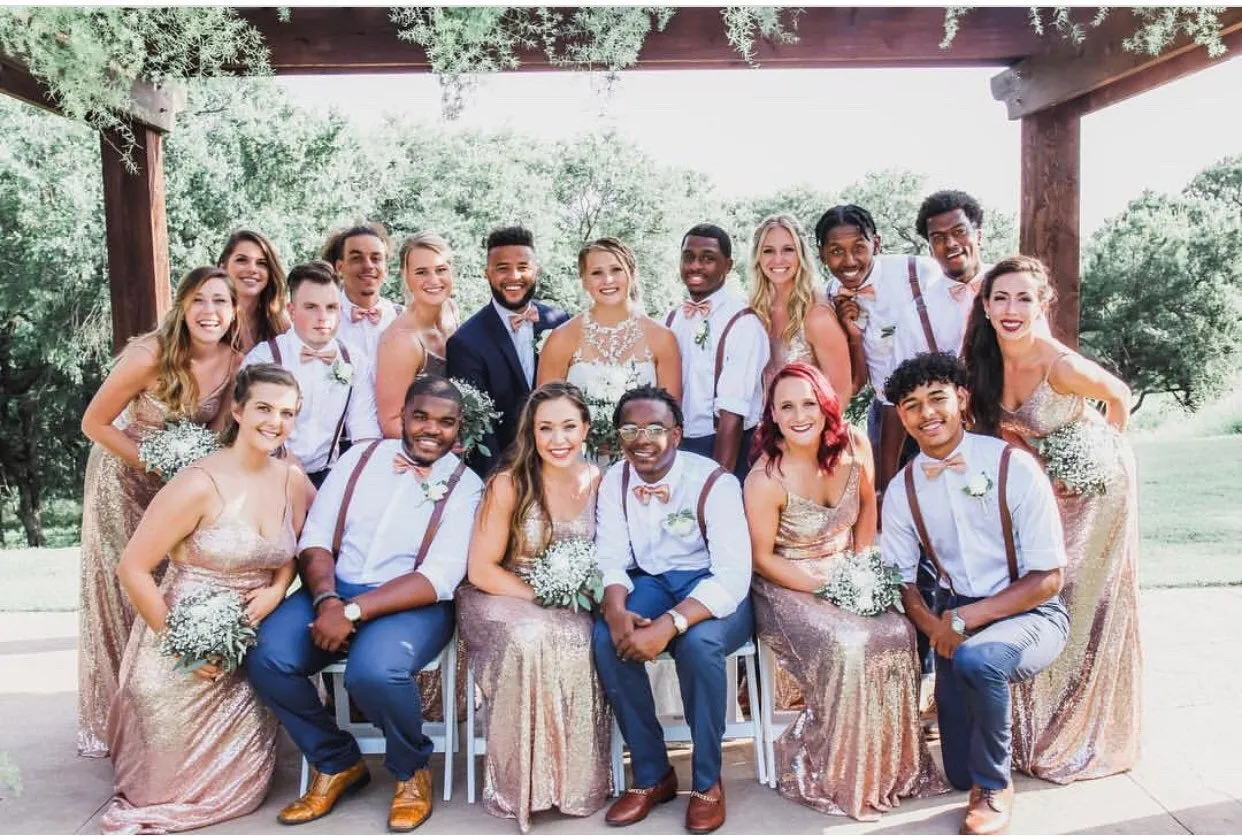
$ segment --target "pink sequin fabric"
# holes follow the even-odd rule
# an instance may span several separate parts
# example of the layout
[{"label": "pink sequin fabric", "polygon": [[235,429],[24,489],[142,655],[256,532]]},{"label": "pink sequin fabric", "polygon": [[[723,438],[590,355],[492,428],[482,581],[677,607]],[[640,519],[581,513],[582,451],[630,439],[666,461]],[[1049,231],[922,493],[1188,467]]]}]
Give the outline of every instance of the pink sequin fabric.
[{"label": "pink sequin fabric", "polygon": [[[775,765],[780,795],[828,814],[873,821],[904,797],[923,797],[947,791],[922,736],[918,708],[919,680],[914,627],[897,611],[874,617],[856,616],[810,594],[781,587],[755,575],[752,588],[758,635],[777,656],[780,671],[793,679],[806,705],[775,742]],[[852,529],[859,512],[858,487],[860,468],[854,463],[842,500],[832,508],[789,493],[776,538],[775,553],[825,581],[835,559],[852,544]]]},{"label": "pink sequin fabric", "polygon": [[787,344],[780,336],[769,336],[770,350],[770,358],[762,373],[763,388],[765,392],[775,376],[785,365],[795,362],[803,362],[815,364],[814,352],[805,339],[803,331],[798,331]]},{"label": "pink sequin fabric", "polygon": [[[1140,752],[1142,662],[1137,605],[1138,522],[1136,469],[1132,450],[1122,438],[1105,494],[1058,496],[1069,562],[1062,596],[1069,612],[1070,632],[1064,651],[1050,667],[1029,681],[1014,686],[1013,760],[1015,768],[1040,778],[1062,784],[1124,772],[1137,762]],[[1044,380],[1015,412],[1004,411],[1001,426],[1031,441],[1075,421],[1104,421],[1080,396],[1059,394]]]},{"label": "pink sequin fabric", "polygon": [[[482,697],[486,742],[484,807],[492,816],[516,818],[521,832],[530,831],[532,812],[555,808],[567,815],[588,816],[602,808],[612,786],[610,765],[611,713],[593,665],[591,643],[593,620],[589,613],[542,607],[536,603],[507,596],[489,595],[465,584],[458,590],[458,623]],[[505,559],[504,568],[514,571],[531,565],[542,549],[546,523],[532,515],[525,522],[522,540]],[[594,538],[595,503],[591,500],[578,520],[553,522],[550,541]]]},{"label": "pink sequin fabric", "polygon": [[[120,587],[115,572],[121,555],[151,500],[164,484],[160,476],[132,467],[96,443],[89,454],[84,485],[81,542],[78,665],[78,754],[87,757],[107,757],[108,751],[105,741],[108,710],[116,688],[121,659],[136,614]],[[125,434],[136,443],[164,427],[170,409],[146,391],[132,401],[120,419]],[[192,421],[208,424],[218,415],[226,383],[200,402]]]},{"label": "pink sequin fabric", "polygon": [[[275,767],[276,719],[256,697],[242,670],[229,673],[214,682],[174,670],[172,660],[158,651],[158,637],[139,619],[127,646],[118,689],[109,714],[108,732],[115,772],[115,796],[100,821],[103,833],[159,833],[194,829],[247,814],[259,806],[269,789]],[[294,558],[296,539],[287,506],[280,534],[266,538],[239,516],[239,503],[227,504],[215,522],[200,526],[174,550],[161,588],[170,607],[189,593],[205,586],[228,588],[242,593],[271,583],[274,571]]]}]

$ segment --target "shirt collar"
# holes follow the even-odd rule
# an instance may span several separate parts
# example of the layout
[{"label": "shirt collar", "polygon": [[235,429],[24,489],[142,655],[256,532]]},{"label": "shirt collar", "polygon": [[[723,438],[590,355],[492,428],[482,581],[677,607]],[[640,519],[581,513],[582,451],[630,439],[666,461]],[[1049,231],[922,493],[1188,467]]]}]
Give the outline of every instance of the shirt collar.
[{"label": "shirt collar", "polygon": [[630,466],[634,476],[634,486],[651,484],[656,485],[663,484],[668,486],[670,491],[670,502],[672,492],[674,491],[680,480],[685,467],[684,462],[684,457],[679,450],[676,455],[673,463],[669,470],[663,478],[653,483],[647,483],[634,471],[632,465]]},{"label": "shirt collar", "polygon": [[[342,310],[342,322],[346,319],[351,310],[359,306],[350,300],[343,289],[340,294]],[[379,295],[374,307],[385,314],[393,304],[385,297]]]},{"label": "shirt collar", "polygon": [[[453,452],[449,451],[430,466],[428,482],[447,480],[460,460]],[[388,439],[393,446],[391,456],[382,456],[385,460],[391,462],[393,456],[401,455],[408,457],[402,439]]]},{"label": "shirt collar", "polygon": [[[509,316],[518,314],[520,311],[511,310],[503,306],[493,297],[491,301],[493,307],[504,325],[509,326]],[[537,311],[538,309],[534,307],[535,303],[533,297],[527,305]]]},{"label": "shirt collar", "polygon": [[290,350],[296,355],[300,355],[301,349],[304,348],[317,351],[336,351],[339,355],[339,347],[335,336],[319,349],[313,349],[303,340],[299,336],[294,329],[290,328],[286,333],[288,337]]},{"label": "shirt collar", "polygon": [[958,445],[946,454],[942,459],[934,458],[921,451],[917,458],[922,462],[937,462],[946,460],[955,454],[960,453],[965,461],[969,464],[970,460],[970,440],[973,434],[969,432],[963,432],[963,436]]}]

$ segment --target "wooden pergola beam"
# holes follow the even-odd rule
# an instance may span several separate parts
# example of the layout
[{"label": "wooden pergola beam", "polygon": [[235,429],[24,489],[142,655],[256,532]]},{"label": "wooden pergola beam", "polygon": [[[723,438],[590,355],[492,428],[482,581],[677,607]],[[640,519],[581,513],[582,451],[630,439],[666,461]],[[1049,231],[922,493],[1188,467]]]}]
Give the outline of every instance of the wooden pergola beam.
[{"label": "wooden pergola beam", "polygon": [[[186,97],[184,89],[176,85],[167,85],[136,80],[132,85],[130,106],[125,115],[128,122],[152,128],[165,133],[173,128],[176,113],[184,107]],[[22,63],[0,53],[0,92],[57,115],[63,115],[61,108],[48,88],[34,77]]]},{"label": "wooden pergola beam", "polygon": [[[991,82],[993,98],[1005,102],[1010,120],[1020,119],[1070,101],[1086,98],[1089,109],[1094,110],[1204,68],[1217,60],[1210,57],[1205,47],[1199,46],[1183,36],[1158,56],[1124,50],[1121,42],[1133,31],[1133,17],[1116,8],[1104,26],[1088,32],[1085,41],[1077,46],[1063,44],[1053,50],[1032,55],[994,77]],[[1237,48],[1242,42],[1242,7],[1233,7],[1221,14],[1222,34],[1228,47]],[[1108,88],[1116,88],[1116,94],[1107,94]]]}]

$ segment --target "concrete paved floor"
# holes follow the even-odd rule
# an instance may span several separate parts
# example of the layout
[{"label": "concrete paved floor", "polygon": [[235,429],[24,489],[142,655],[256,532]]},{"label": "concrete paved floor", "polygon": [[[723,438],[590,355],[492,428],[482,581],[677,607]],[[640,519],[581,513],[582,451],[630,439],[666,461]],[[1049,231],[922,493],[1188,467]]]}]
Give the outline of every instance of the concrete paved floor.
[{"label": "concrete paved floor", "polygon": [[[1020,776],[1012,833],[1224,833],[1242,831],[1242,708],[1242,649],[1242,587],[1145,591],[1141,598],[1146,666],[1144,754],[1141,764],[1130,774],[1064,787]],[[98,833],[98,815],[111,793],[110,762],[78,759],[74,752],[76,614],[0,613],[0,747],[20,769],[24,788],[20,796],[0,799],[0,833]],[[957,833],[964,796],[961,792],[905,804],[874,824],[827,816],[787,801],[755,781],[751,745],[742,741],[725,746],[729,819],[721,833]],[[374,782],[361,794],[343,802],[331,816],[298,829],[299,833],[384,833],[392,782],[376,758],[371,760]],[[458,755],[454,800],[438,805],[420,833],[517,833],[515,823],[490,817],[478,806],[465,803],[464,756]],[[252,815],[209,829],[221,833],[278,833],[275,812],[296,794],[299,762],[288,740],[283,740],[275,784],[265,804]],[[586,820],[538,813],[534,827],[540,833],[607,832],[602,811]],[[628,833],[682,833],[685,793]],[[684,787],[690,770],[686,752],[674,757]],[[432,761],[439,793],[442,759]]]}]

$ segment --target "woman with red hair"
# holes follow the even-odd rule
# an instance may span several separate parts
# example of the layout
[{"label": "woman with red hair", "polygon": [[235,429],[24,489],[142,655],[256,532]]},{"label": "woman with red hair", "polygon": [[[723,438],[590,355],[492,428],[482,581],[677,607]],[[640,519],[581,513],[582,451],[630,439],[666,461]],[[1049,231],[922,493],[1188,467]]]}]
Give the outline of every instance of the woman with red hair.
[{"label": "woman with red hair", "polygon": [[755,576],[752,590],[758,636],[778,659],[782,673],[792,679],[806,706],[775,743],[775,768],[781,795],[826,813],[873,821],[904,797],[931,795],[945,790],[922,736],[918,712],[919,672],[915,655],[915,633],[909,621],[896,611],[865,618],[839,608],[816,594],[827,582],[835,561],[848,551],[868,549],[876,537],[877,512],[872,457],[867,437],[844,421],[839,400],[820,370],[805,363],[792,363],[777,372],[769,386],[755,445],[759,457],[745,483],[746,514],[751,534]]}]

